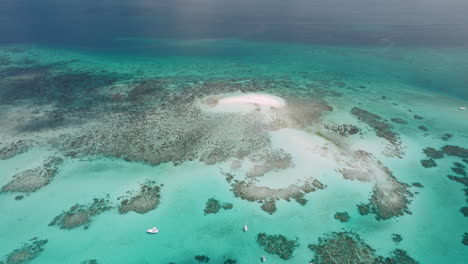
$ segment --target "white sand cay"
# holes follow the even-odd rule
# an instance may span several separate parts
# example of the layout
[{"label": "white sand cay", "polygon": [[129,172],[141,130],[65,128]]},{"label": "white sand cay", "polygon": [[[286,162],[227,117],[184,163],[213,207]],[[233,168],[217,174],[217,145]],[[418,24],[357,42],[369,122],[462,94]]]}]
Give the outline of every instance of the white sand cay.
[{"label": "white sand cay", "polygon": [[240,95],[221,95],[211,96],[202,101],[202,102],[210,107],[209,111],[222,112],[246,112],[256,110],[268,110],[272,108],[281,108],[287,105],[283,98],[277,96],[266,94],[242,94]]}]

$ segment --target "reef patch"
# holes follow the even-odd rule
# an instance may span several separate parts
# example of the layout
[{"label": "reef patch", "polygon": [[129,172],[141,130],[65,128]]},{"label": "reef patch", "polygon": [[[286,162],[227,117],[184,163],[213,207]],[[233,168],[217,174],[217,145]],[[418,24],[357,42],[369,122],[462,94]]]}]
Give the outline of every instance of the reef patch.
[{"label": "reef patch", "polygon": [[213,198],[210,198],[206,203],[206,205],[204,211],[205,215],[210,214],[215,214],[219,212],[221,208],[225,210],[228,210],[233,208],[233,205],[230,203],[221,203],[217,200]]},{"label": "reef patch", "polygon": [[349,214],[346,212],[336,212],[334,216],[335,219],[341,222],[348,222],[350,218]]},{"label": "reef patch", "polygon": [[400,249],[395,249],[392,253],[390,257],[383,257],[376,254],[374,249],[360,238],[358,234],[351,232],[333,232],[323,237],[318,239],[318,243],[308,245],[309,249],[315,252],[315,257],[309,262],[313,263],[328,264],[345,263],[362,264],[360,263],[373,264],[417,264],[418,262],[413,259],[404,251]]},{"label": "reef patch", "polygon": [[119,198],[122,199],[121,203],[118,208],[119,214],[125,214],[131,211],[141,214],[144,214],[152,210],[156,209],[160,202],[160,193],[161,187],[157,185],[154,181],[148,180],[141,184],[140,191],[136,195],[133,191],[128,192],[129,196]]},{"label": "reef patch", "polygon": [[377,136],[385,139],[389,142],[391,147],[384,153],[388,156],[395,157],[399,157],[401,158],[404,153],[400,137],[397,133],[393,131],[392,125],[385,121],[382,117],[372,113],[360,108],[355,107],[351,110],[351,114],[355,116],[357,119],[373,128]]},{"label": "reef patch", "polygon": [[14,179],[2,187],[1,192],[18,192],[29,193],[34,192],[49,184],[58,171],[58,167],[63,163],[63,159],[58,157],[50,157],[45,160],[41,166],[35,168],[20,172],[12,177]]},{"label": "reef patch", "polygon": [[264,248],[265,251],[271,254],[274,254],[285,260],[291,259],[293,257],[293,253],[295,249],[299,245],[296,240],[288,240],[285,236],[281,235],[268,235],[265,233],[259,233],[257,236],[257,244]]},{"label": "reef patch", "polygon": [[293,199],[301,205],[305,205],[308,201],[303,197],[308,193],[312,192],[318,189],[323,189],[326,187],[321,183],[315,179],[311,182],[307,181],[301,186],[293,184],[283,188],[272,188],[261,186],[256,186],[254,182],[236,181],[231,185],[235,196],[252,202],[257,201],[262,203],[261,209],[272,215],[276,210],[276,205],[275,201],[278,199],[289,201]]},{"label": "reef patch", "polygon": [[83,226],[85,230],[88,229],[90,225],[93,218],[100,214],[104,212],[112,209],[112,207],[109,200],[101,198],[102,199],[95,198],[91,204],[85,205],[77,204],[73,206],[68,210],[55,217],[49,224],[49,226],[57,226],[62,229],[66,229],[68,230]]},{"label": "reef patch", "polygon": [[24,264],[28,263],[39,256],[44,250],[44,246],[48,243],[48,239],[40,240],[36,238],[32,238],[29,242],[24,244],[21,248],[15,250],[6,256],[6,259],[5,264]]}]

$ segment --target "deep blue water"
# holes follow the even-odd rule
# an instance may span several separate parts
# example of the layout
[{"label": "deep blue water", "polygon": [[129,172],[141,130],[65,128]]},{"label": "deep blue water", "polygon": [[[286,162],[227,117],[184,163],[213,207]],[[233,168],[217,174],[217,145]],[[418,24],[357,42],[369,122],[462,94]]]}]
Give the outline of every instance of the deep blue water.
[{"label": "deep blue water", "polygon": [[3,0],[0,4],[0,41],[6,43],[29,42],[53,44],[74,45],[96,48],[107,48],[112,39],[119,37],[203,39],[210,38],[223,38],[250,39],[266,41],[301,42],[339,45],[418,46],[465,46],[468,42],[468,1],[460,0],[449,0],[445,1],[429,0],[406,1],[360,0],[350,1],[346,0],[316,1],[296,0],[290,1],[276,0],[242,1],[212,0],[179,0],[175,1],[127,0]]}]

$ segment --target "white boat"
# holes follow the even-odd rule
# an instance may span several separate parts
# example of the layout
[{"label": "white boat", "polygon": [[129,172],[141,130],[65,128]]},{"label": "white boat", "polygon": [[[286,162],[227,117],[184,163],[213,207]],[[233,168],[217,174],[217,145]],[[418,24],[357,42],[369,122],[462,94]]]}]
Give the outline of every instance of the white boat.
[{"label": "white boat", "polygon": [[264,256],[262,256],[261,261],[264,262],[266,261],[266,257]]},{"label": "white boat", "polygon": [[151,234],[155,234],[159,233],[159,230],[155,227],[152,228],[147,230],[147,233]]},{"label": "white boat", "polygon": [[467,108],[463,106],[461,106],[460,105],[459,110],[466,110]]},{"label": "white boat", "polygon": [[244,225],[243,230],[245,232],[249,231],[248,230],[248,226],[246,225]]}]

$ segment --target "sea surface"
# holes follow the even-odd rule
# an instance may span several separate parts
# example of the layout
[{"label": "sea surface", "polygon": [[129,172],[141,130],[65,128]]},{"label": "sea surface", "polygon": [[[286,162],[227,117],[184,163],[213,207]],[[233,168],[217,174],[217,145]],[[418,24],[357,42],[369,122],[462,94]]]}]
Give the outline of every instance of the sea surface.
[{"label": "sea surface", "polygon": [[[174,1],[6,0],[0,2],[0,264],[44,263],[121,264],[246,263],[279,263],[378,263],[382,264],[445,263],[468,263],[468,109],[468,83],[468,3],[464,1],[370,1],[366,0],[346,1],[246,1],[182,0]],[[158,235],[145,232],[152,227],[158,228]]]}]

